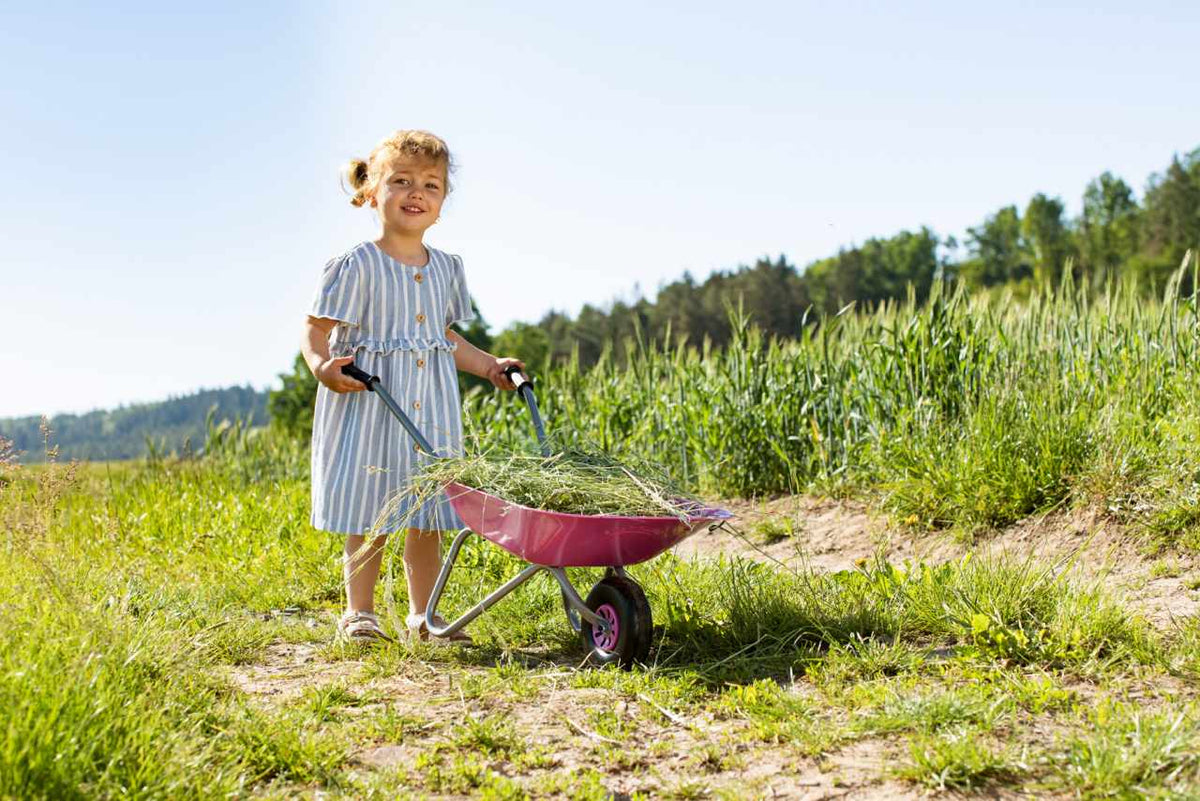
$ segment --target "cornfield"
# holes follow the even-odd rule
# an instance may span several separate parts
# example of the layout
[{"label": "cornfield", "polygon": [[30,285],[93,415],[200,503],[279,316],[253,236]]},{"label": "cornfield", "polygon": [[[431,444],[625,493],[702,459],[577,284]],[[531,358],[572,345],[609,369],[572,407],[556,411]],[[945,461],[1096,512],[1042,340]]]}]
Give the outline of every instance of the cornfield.
[{"label": "cornfield", "polygon": [[[1195,399],[1200,376],[1200,317],[1196,293],[1180,295],[1180,282],[1195,277],[1196,265],[1189,253],[1160,300],[1150,301],[1133,284],[1110,285],[1101,296],[1067,282],[1018,300],[1011,291],[973,296],[940,285],[922,305],[912,298],[821,320],[796,341],[766,340],[743,315],[733,312],[733,341],[720,351],[701,343],[630,341],[626,363],[617,364],[609,352],[587,372],[576,364],[532,366],[547,424],[561,440],[587,442],[618,456],[656,463],[681,485],[709,495],[751,497],[816,489],[829,492],[876,491],[900,517],[926,525],[996,526],[1065,501],[1073,492],[1097,493],[1106,500],[1128,503],[1130,493],[1187,493],[1186,468],[1198,459],[1178,442],[1199,436],[1200,418]],[[463,404],[474,447],[532,447],[532,432],[524,407],[505,393],[469,393]]]}]

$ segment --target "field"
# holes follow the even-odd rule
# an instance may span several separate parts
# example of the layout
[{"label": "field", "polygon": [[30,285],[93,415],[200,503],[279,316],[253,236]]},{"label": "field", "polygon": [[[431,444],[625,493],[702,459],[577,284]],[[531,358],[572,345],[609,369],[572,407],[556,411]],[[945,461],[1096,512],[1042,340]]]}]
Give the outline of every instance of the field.
[{"label": "field", "polygon": [[[472,625],[476,648],[406,643],[370,650],[331,643],[340,598],[340,542],[309,527],[305,447],[266,432],[214,427],[202,458],[0,468],[0,510],[5,556],[0,566],[0,698],[0,797],[396,797],[899,798],[980,790],[994,797],[1134,798],[1199,796],[1200,546],[1200,309],[1171,285],[1155,303],[1116,286],[1099,299],[1070,287],[1021,299],[938,294],[922,308],[903,303],[823,321],[798,343],[765,343],[744,320],[726,351],[642,342],[630,363],[586,372],[567,366],[540,371],[539,394],[551,428],[566,438],[585,435],[627,459],[652,461],[698,492],[739,512],[738,531],[698,535],[673,553],[632,569],[652,602],[657,629],[649,664],[627,671],[584,667],[550,579],[533,580]],[[477,446],[529,447],[528,420],[513,397],[476,394],[464,407]],[[498,548],[469,545],[446,603],[459,610],[521,567]],[[402,566],[394,559],[384,583],[392,605],[405,607]],[[576,571],[577,586],[588,587],[600,572]]]}]

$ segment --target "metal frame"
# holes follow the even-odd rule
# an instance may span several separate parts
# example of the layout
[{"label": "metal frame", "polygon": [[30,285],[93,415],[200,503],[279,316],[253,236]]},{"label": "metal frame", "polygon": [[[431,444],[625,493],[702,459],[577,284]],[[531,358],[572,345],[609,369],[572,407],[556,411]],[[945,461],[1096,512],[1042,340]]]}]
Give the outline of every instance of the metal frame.
[{"label": "metal frame", "polygon": [[[564,608],[569,623],[576,632],[580,631],[583,620],[588,622],[605,634],[612,630],[609,622],[589,609],[569,580],[564,568],[531,564],[454,621],[439,627],[435,622],[436,609],[462,546],[468,536],[476,532],[464,527],[456,536],[442,564],[425,613],[426,628],[432,636],[446,637],[456,633],[519,586],[544,569],[551,574],[560,586]],[[438,458],[434,448],[383,386],[378,376],[371,375],[351,364],[343,366],[342,372],[355,378],[376,394],[414,440],[420,450],[432,457]],[[551,453],[531,382],[513,365],[505,371],[529,409],[542,455],[549,457]],[[621,576],[626,575],[620,566],[607,569]]]},{"label": "metal frame", "polygon": [[[445,637],[455,634],[492,606],[543,569],[556,579],[560,587],[568,620],[574,630],[579,631],[584,619],[604,633],[608,633],[611,627],[608,621],[591,610],[579,595],[568,578],[564,568],[530,564],[519,573],[455,620],[443,626],[437,625],[435,621],[436,610],[463,543],[474,532],[469,528],[463,528],[455,537],[443,562],[428,602],[425,617],[426,628],[432,636]],[[611,568],[620,575],[624,575],[623,568]]]}]

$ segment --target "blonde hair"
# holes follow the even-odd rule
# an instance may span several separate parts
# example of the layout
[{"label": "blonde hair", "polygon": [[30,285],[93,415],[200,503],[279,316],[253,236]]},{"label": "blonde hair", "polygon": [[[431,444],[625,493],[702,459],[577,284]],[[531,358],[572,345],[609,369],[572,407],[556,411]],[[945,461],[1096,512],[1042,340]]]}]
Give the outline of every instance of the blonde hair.
[{"label": "blonde hair", "polygon": [[346,183],[353,192],[350,203],[357,207],[362,206],[376,190],[385,164],[396,156],[407,156],[429,161],[441,166],[445,172],[446,194],[451,190],[449,175],[456,165],[445,142],[430,132],[419,130],[398,130],[378,143],[366,160],[354,159],[347,164],[345,170]]}]

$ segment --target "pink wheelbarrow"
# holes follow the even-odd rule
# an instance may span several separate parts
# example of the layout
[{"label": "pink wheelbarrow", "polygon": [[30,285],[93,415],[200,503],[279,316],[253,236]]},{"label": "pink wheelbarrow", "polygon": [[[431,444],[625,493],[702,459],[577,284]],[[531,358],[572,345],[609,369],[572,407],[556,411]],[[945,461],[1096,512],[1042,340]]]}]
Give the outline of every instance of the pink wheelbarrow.
[{"label": "pink wheelbarrow", "polygon": [[[616,664],[626,667],[646,660],[651,646],[652,612],[641,586],[624,571],[625,566],[646,561],[666,551],[699,530],[714,528],[733,515],[725,510],[682,501],[683,518],[569,514],[526,507],[453,482],[446,487],[447,497],[466,526],[456,535],[447,552],[427,606],[426,625],[430,634],[439,638],[453,635],[534,575],[545,570],[558,581],[568,622],[580,635],[591,664]],[[455,620],[442,626],[435,622],[436,610],[464,541],[474,533],[530,563],[523,570]],[[342,371],[363,383],[383,401],[423,451],[434,456],[434,449],[376,378],[349,364]],[[508,372],[529,409],[544,456],[550,453],[531,382],[514,367]],[[606,567],[606,573],[583,601],[566,574],[566,567]]]}]

